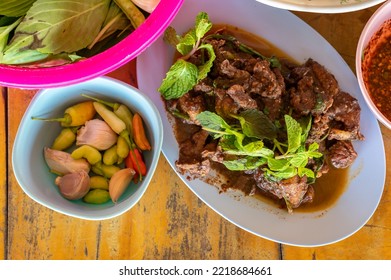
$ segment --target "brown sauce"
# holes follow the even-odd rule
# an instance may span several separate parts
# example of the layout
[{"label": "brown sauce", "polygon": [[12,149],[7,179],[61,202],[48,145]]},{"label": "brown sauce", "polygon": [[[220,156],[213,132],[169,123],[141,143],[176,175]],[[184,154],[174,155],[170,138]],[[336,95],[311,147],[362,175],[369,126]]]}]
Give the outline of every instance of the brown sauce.
[{"label": "brown sauce", "polygon": [[[329,172],[316,180],[313,185],[315,192],[314,200],[310,203],[305,203],[294,209],[294,212],[312,212],[325,210],[334,204],[346,189],[349,179],[349,168],[343,169],[337,169],[330,166]],[[296,61],[274,45],[262,38],[236,27],[225,24],[215,24],[211,32],[224,28],[243,43],[266,56],[275,56],[280,59],[284,59],[297,65]],[[229,171],[221,165],[214,165],[213,169],[221,177],[211,177],[202,179],[209,184],[217,187],[223,191],[231,186],[228,178],[236,177],[233,171]],[[198,128],[196,126],[185,124],[181,119],[175,118],[171,118],[176,138],[179,143],[190,137]],[[257,188],[254,197],[266,203],[282,208],[286,207],[284,201],[277,199],[270,194]],[[179,57],[178,55],[173,59],[175,60]],[[188,180],[194,179],[189,176]]]},{"label": "brown sauce", "polygon": [[241,42],[249,46],[260,53],[267,57],[275,56],[281,59],[286,59],[291,62],[297,63],[297,61],[275,46],[271,43],[264,39],[249,32],[234,26],[226,24],[214,24],[212,28],[211,32],[222,29],[228,30],[229,32]]}]

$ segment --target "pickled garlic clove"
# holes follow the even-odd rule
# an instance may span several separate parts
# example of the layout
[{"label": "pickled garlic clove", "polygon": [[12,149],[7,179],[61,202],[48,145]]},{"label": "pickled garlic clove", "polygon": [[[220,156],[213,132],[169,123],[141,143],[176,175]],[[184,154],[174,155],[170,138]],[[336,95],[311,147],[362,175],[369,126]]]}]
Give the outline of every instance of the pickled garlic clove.
[{"label": "pickled garlic clove", "polygon": [[131,168],[125,168],[116,172],[111,178],[109,182],[109,192],[111,199],[115,204],[124,192],[132,180],[134,175],[135,175],[135,170]]},{"label": "pickled garlic clove", "polygon": [[44,151],[44,156],[45,160],[51,171],[55,173],[64,175],[70,173],[77,172],[82,170],[88,173],[90,170],[90,164],[84,158],[80,159],[73,159],[69,153],[62,151],[51,149],[45,146]]},{"label": "pickled garlic clove", "polygon": [[83,170],[76,172],[67,174],[61,177],[56,177],[55,183],[59,188],[61,195],[70,200],[75,200],[80,199],[85,196],[88,192],[90,188],[90,178],[87,172]]},{"label": "pickled garlic clove", "polygon": [[106,122],[99,119],[92,119],[94,120],[87,121],[83,127],[79,129],[78,134],[76,140],[76,145],[89,145],[99,150],[105,150],[109,148],[114,145],[117,141],[117,135],[110,127]]}]

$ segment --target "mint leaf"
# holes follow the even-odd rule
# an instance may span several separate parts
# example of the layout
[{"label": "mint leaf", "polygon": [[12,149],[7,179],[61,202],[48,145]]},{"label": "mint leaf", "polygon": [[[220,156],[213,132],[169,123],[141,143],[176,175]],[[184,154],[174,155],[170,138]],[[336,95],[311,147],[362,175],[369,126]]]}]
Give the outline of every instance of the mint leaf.
[{"label": "mint leaf", "polygon": [[224,164],[226,168],[232,171],[239,171],[250,170],[255,169],[262,165],[266,163],[266,159],[262,158],[250,157],[245,157],[239,159],[227,161],[223,161],[222,163]]},{"label": "mint leaf", "polygon": [[229,124],[226,123],[224,119],[215,113],[208,111],[204,111],[202,112],[196,116],[196,118],[204,129],[210,131],[214,131],[219,132],[224,131],[227,129],[231,128]]},{"label": "mint leaf", "polygon": [[303,167],[299,167],[298,170],[298,174],[300,177],[307,176],[309,178],[315,178],[315,172],[314,174],[313,170]]},{"label": "mint leaf", "polygon": [[303,152],[305,153],[299,153],[293,156],[289,161],[290,164],[295,167],[305,167],[307,165],[308,161],[308,157],[307,153]]},{"label": "mint leaf", "polygon": [[213,49],[213,46],[209,44],[204,44],[200,46],[199,49],[206,49],[208,53],[209,59],[203,65],[199,66],[198,70],[199,72],[198,77],[198,81],[199,81],[207,77],[207,75],[210,71],[213,65],[213,63],[216,57],[215,53]]},{"label": "mint leaf", "polygon": [[182,96],[185,93],[191,90],[197,81],[198,72],[197,67],[193,64],[185,61],[179,58],[176,63],[171,66],[166,76],[158,90],[166,100],[178,98]]},{"label": "mint leaf", "polygon": [[269,158],[267,161],[269,169],[273,171],[282,171],[286,170],[289,166],[289,161],[286,159],[281,159]]},{"label": "mint leaf", "polygon": [[200,39],[205,36],[206,33],[211,29],[212,25],[212,23],[210,22],[208,14],[204,12],[201,12],[197,15],[196,20],[195,28],[196,32],[196,36],[199,40]]},{"label": "mint leaf", "polygon": [[287,131],[288,143],[288,149],[286,153],[294,153],[301,145],[301,134],[302,130],[300,125],[295,119],[288,115],[284,116]]},{"label": "mint leaf", "polygon": [[165,30],[163,40],[168,44],[176,48],[177,44],[179,44],[181,38],[177,33],[175,29],[172,27],[170,26]]},{"label": "mint leaf", "polygon": [[277,138],[277,129],[268,117],[262,112],[255,109],[245,110],[245,111],[241,112],[239,116],[232,115],[232,117],[236,118],[240,121],[242,128],[244,134],[249,137],[253,137],[259,139],[269,139],[271,140]]},{"label": "mint leaf", "polygon": [[195,32],[192,28],[184,37],[182,37],[176,47],[177,51],[183,55],[185,55],[191,52],[195,46],[197,42],[197,38],[196,37]]},{"label": "mint leaf", "polygon": [[[195,27],[191,29],[183,36],[178,36],[175,30],[170,27],[165,31],[164,40],[170,44],[174,44],[178,52],[183,56],[180,60],[185,61],[189,59],[194,53],[202,49],[206,49],[208,53],[208,60],[201,65],[196,66],[188,62],[191,66],[182,64],[175,67],[171,67],[160,87],[159,91],[165,99],[170,99],[179,98],[194,87],[197,82],[205,78],[210,71],[216,56],[215,55],[213,48],[210,44],[203,44],[202,39],[207,32],[211,29],[212,25],[206,12],[200,12],[196,18]],[[172,71],[177,73],[169,73]],[[180,75],[177,74],[181,71]]]},{"label": "mint leaf", "polygon": [[288,179],[293,177],[297,175],[298,173],[296,168],[292,167],[289,167],[285,169],[282,171],[275,172],[267,168],[264,168],[264,172],[265,171],[267,176],[271,176],[278,180]]}]

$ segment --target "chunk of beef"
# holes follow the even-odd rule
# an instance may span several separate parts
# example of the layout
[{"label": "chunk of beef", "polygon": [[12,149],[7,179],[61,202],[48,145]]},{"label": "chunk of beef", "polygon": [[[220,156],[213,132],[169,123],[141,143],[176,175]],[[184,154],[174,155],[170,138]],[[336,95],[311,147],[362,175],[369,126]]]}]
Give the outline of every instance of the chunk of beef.
[{"label": "chunk of beef", "polygon": [[257,104],[255,100],[250,97],[245,91],[242,85],[232,85],[227,91],[227,93],[236,103],[240,107],[244,109],[255,109],[257,108]]},{"label": "chunk of beef", "polygon": [[178,105],[181,111],[187,113],[190,119],[193,123],[198,123],[197,119],[196,121],[196,116],[200,113],[206,109],[205,101],[202,95],[195,95],[190,92],[188,92],[180,98],[178,100]]},{"label": "chunk of beef", "polygon": [[230,114],[235,114],[239,111],[240,107],[226,92],[225,90],[221,89],[215,89],[215,112],[224,118],[230,118]]},{"label": "chunk of beef", "polygon": [[178,169],[182,174],[187,173],[195,175],[195,174],[199,175],[204,176],[209,172],[210,168],[210,163],[208,159],[202,158],[202,153],[206,144],[206,141],[209,135],[207,131],[200,129],[189,138],[180,143],[179,144],[179,157],[176,163]]},{"label": "chunk of beef", "polygon": [[326,136],[329,131],[330,125],[330,120],[327,114],[320,114],[322,115],[317,115],[313,117],[312,125],[310,131],[309,130],[309,135],[306,141],[310,143],[314,142],[318,142],[318,143]]},{"label": "chunk of beef", "polygon": [[251,93],[258,94],[264,97],[273,98],[279,98],[284,90],[285,86],[284,80],[280,72],[276,71],[275,73],[270,67],[270,63],[265,60],[260,60],[254,65],[253,72],[250,83],[251,88],[249,89]]},{"label": "chunk of beef", "polygon": [[360,131],[360,115],[361,109],[358,102],[356,98],[345,92],[340,92],[335,98],[332,107],[328,110],[328,114],[331,119],[333,119],[334,124],[330,132],[329,139],[344,140],[363,140],[364,138]]},{"label": "chunk of beef", "polygon": [[284,104],[282,98],[270,98],[260,97],[260,101],[262,105],[263,106],[259,106],[265,113],[268,117],[272,121],[276,120],[280,118],[283,110],[283,106]]},{"label": "chunk of beef", "polygon": [[357,153],[354,149],[353,144],[349,141],[337,141],[335,144],[330,147],[329,152],[329,159],[331,164],[336,168],[346,168],[350,166],[357,157]]},{"label": "chunk of beef", "polygon": [[228,78],[233,79],[239,84],[243,84],[247,82],[248,81],[250,77],[250,73],[244,70],[239,69],[232,65],[229,60],[224,60],[220,65],[220,73],[221,73],[227,76]]},{"label": "chunk of beef", "polygon": [[292,98],[291,104],[296,111],[302,115],[306,115],[311,112],[314,115],[324,113],[332,106],[334,97],[339,91],[339,86],[334,76],[324,67],[317,62],[309,58],[303,66],[298,66],[299,68],[295,71],[294,69],[293,79],[297,81],[297,85],[290,89],[290,91]]},{"label": "chunk of beef", "polygon": [[202,80],[194,86],[193,90],[196,92],[204,93],[208,93],[207,94],[213,91],[214,87],[213,86],[213,81],[209,78],[208,77]]},{"label": "chunk of beef", "polygon": [[289,211],[300,206],[303,201],[308,190],[307,180],[306,176],[302,177],[297,176],[297,175],[291,178],[282,180],[277,182],[268,180],[260,169],[254,174],[254,178],[257,184],[257,186],[263,190],[271,193],[280,199],[284,199],[287,205]]},{"label": "chunk of beef", "polygon": [[330,117],[335,120],[341,122],[348,128],[353,128],[359,126],[361,108],[356,98],[345,92],[341,91],[340,93],[335,96],[333,104],[328,112]]},{"label": "chunk of beef", "polygon": [[316,94],[313,89],[314,80],[312,76],[304,76],[297,84],[296,88],[291,88],[289,92],[291,99],[290,104],[295,110],[297,112],[302,115],[308,115],[316,106],[317,99]]}]

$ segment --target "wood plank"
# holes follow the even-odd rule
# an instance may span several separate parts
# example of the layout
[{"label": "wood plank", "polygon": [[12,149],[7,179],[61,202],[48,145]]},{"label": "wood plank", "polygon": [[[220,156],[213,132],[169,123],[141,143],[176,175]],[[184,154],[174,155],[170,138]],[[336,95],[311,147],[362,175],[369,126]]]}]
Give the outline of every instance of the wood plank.
[{"label": "wood plank", "polygon": [[7,255],[6,243],[7,239],[7,165],[6,167],[7,154],[6,141],[7,143],[6,134],[6,97],[6,88],[0,87],[1,98],[0,101],[0,259],[5,259]]}]

